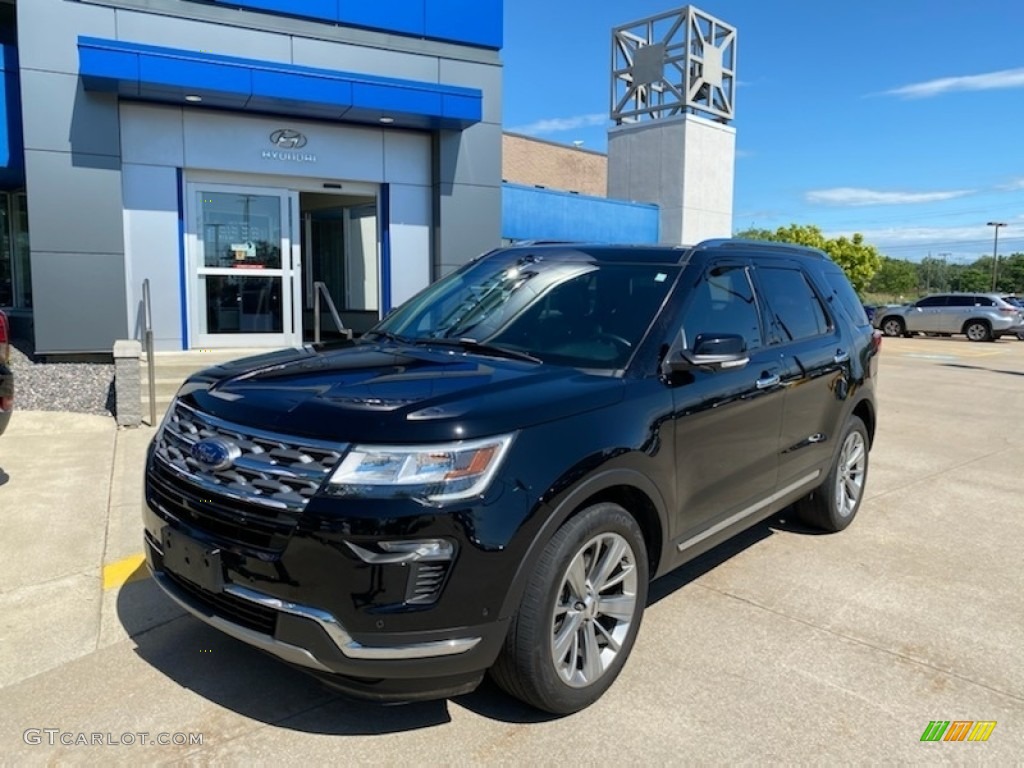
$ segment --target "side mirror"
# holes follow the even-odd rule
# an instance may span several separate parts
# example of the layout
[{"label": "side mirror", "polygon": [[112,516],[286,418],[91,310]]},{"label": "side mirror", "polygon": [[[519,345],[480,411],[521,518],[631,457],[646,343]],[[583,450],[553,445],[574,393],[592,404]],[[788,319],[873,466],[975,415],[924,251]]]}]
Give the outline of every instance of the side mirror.
[{"label": "side mirror", "polygon": [[744,338],[737,334],[699,334],[695,339],[692,349],[680,349],[673,358],[666,361],[666,366],[670,372],[680,372],[700,368],[715,370],[744,367],[749,362]]}]

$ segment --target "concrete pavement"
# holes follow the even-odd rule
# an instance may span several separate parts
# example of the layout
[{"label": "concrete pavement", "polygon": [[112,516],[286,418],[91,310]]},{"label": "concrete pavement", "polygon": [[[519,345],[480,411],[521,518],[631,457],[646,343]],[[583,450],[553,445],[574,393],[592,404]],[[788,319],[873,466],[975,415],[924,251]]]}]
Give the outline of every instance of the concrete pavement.
[{"label": "concrete pavement", "polygon": [[[814,761],[1011,762],[1024,753],[1024,581],[1020,566],[1024,542],[1024,343],[914,338],[884,340],[880,383],[881,415],[865,501],[858,520],[843,534],[818,537],[780,515],[655,583],[634,654],[618,682],[596,706],[569,718],[546,719],[488,688],[455,700],[385,708],[349,702],[302,675],[184,615],[160,595],[139,564],[142,460],[152,429],[117,430],[112,419],[70,414],[17,413],[0,445],[0,750],[14,763],[268,762],[299,754],[311,762],[406,763],[548,763],[602,759],[631,763]],[[931,720],[992,720],[998,723],[987,743],[922,743],[919,738]],[[202,745],[112,745],[49,744],[44,729],[57,729],[71,742],[98,735],[121,742],[127,734],[202,734]]]}]

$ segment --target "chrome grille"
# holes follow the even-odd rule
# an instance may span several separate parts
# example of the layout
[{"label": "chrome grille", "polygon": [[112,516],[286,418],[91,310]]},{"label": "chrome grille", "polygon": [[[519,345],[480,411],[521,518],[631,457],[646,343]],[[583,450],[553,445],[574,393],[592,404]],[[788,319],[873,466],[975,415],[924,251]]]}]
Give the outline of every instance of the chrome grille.
[{"label": "chrome grille", "polygon": [[[346,445],[255,430],[228,422],[198,411],[181,403],[175,403],[171,413],[165,422],[156,443],[155,455],[179,476],[204,491],[248,505],[257,505],[280,511],[301,511],[339,461]],[[237,445],[241,453],[228,468],[216,471],[209,470],[192,457],[191,448],[196,442],[208,438],[221,438]]]}]

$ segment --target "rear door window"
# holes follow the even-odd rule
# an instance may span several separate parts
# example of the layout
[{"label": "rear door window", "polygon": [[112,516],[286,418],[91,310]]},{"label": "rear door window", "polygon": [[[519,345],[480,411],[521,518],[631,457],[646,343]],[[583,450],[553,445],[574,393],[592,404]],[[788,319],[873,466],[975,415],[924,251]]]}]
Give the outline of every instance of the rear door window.
[{"label": "rear door window", "polygon": [[759,266],[757,272],[759,282],[763,290],[772,321],[774,335],[783,343],[825,335],[829,331],[830,323],[819,296],[800,269],[769,266]]}]

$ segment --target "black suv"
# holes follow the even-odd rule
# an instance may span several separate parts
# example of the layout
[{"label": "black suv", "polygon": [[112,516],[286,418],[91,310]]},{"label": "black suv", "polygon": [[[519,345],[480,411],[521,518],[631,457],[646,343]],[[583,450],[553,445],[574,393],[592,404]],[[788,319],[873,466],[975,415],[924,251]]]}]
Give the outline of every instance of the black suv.
[{"label": "black suv", "polygon": [[145,546],[149,564],[160,586],[186,609],[220,630],[311,672],[342,691],[379,700],[434,698],[472,690],[487,671],[510,694],[553,714],[576,711],[595,701],[617,677],[635,641],[651,581],[794,502],[806,522],[833,532],[848,526],[863,498],[876,417],[874,389],[880,340],[843,272],[821,252],[783,245],[721,240],[684,248],[540,244],[504,248],[478,258],[408,301],[362,338],[333,346],[283,351],[209,369],[186,381],[151,445],[146,476]]}]

